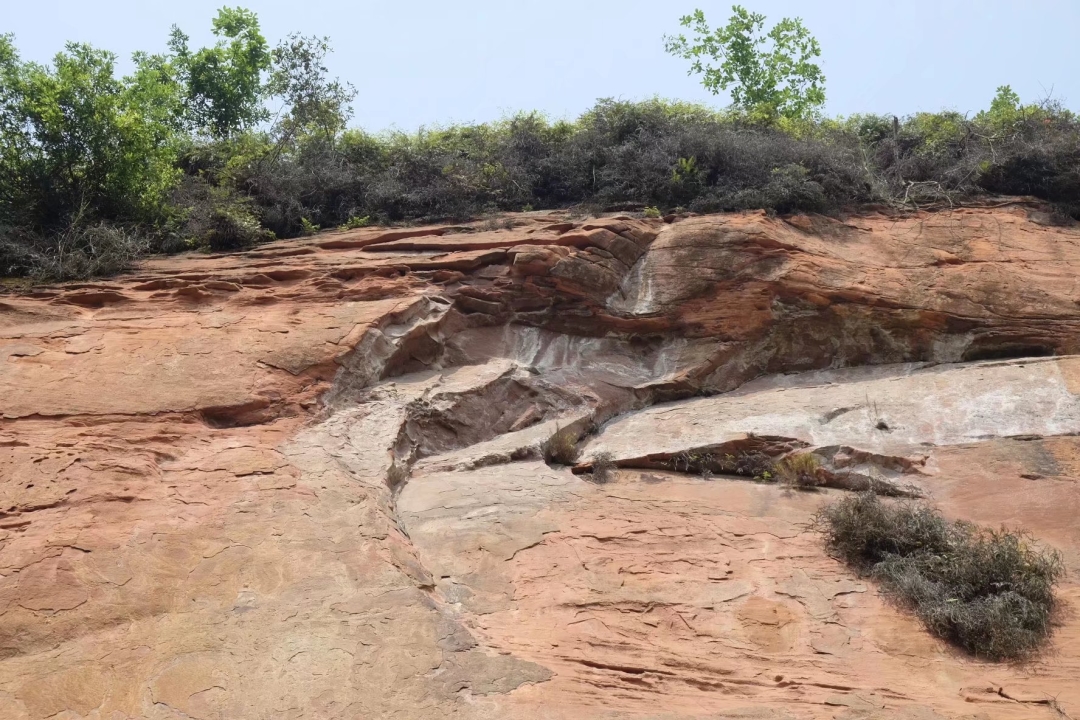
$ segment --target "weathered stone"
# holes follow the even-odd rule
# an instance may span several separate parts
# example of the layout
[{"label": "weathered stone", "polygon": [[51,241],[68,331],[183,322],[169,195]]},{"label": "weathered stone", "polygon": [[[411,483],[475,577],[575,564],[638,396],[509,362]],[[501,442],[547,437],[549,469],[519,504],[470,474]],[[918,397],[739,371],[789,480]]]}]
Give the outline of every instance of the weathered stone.
[{"label": "weathered stone", "polygon": [[[1047,651],[1025,667],[979,663],[952,650],[825,553],[809,525],[817,507],[844,492],[843,478],[870,478],[934,497],[947,515],[990,525],[1018,525],[1061,551],[1070,574],[1059,590],[1066,606],[1080,603],[1080,360],[1080,312],[1075,291],[1080,231],[1029,222],[1032,208],[1019,201],[993,208],[836,219],[740,213],[663,221],[617,217],[575,222],[562,213],[523,213],[498,226],[354,230],[268,244],[248,253],[159,258],[116,280],[4,296],[0,318],[0,718],[203,720],[362,718],[477,720],[609,720],[1041,718],[1054,710],[1080,718],[1080,619],[1066,612]],[[805,494],[731,477],[701,478],[675,458],[752,446],[815,452],[829,473],[829,488]],[[545,464],[545,443],[559,431],[580,436],[576,468]],[[594,456],[608,451],[620,466],[605,485],[589,474]]]}]

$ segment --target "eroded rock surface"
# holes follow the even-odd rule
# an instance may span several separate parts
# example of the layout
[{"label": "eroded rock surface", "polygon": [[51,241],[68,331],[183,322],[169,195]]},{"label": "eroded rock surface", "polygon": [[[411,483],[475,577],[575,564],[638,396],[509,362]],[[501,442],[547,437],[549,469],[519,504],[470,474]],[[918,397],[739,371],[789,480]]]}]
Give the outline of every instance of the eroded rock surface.
[{"label": "eroded rock surface", "polygon": [[[1080,333],[1080,231],[1036,225],[1022,200],[996,206],[896,217],[871,214],[845,219],[734,214],[659,221],[617,217],[581,221],[556,213],[527,213],[493,224],[342,232],[268,245],[246,254],[176,257],[151,261],[131,276],[0,298],[0,719],[456,718],[462,720],[802,718],[885,719],[1080,717],[1080,524]],[[1047,651],[1024,666],[974,661],[927,635],[916,621],[824,553],[809,524],[820,503],[865,486],[934,498],[948,515],[991,525],[1021,525],[1062,552],[1070,573],[1060,590],[1067,609]],[[680,457],[721,457],[746,450],[814,452],[830,477],[825,490],[807,494],[734,477],[678,472]],[[542,446],[560,430],[583,435],[578,468],[547,465]],[[612,483],[596,485],[585,471],[601,451],[621,466]]]}]

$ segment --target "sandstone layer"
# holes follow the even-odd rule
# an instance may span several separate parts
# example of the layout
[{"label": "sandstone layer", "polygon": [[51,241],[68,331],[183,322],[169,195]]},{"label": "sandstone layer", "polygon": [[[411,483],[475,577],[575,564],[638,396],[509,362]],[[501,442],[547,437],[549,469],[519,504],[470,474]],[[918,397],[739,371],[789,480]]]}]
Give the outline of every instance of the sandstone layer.
[{"label": "sandstone layer", "polygon": [[[0,718],[20,720],[415,718],[562,720],[1065,718],[1080,717],[1080,489],[1080,230],[1040,225],[1037,210],[1019,199],[992,206],[898,216],[869,213],[844,219],[736,214],[654,220],[532,212],[474,225],[347,231],[270,244],[248,253],[160,258],[121,278],[0,295]],[[1065,610],[1047,651],[1020,665],[976,661],[928,635],[912,617],[825,553],[809,522],[820,504],[864,487],[933,499],[951,517],[1026,528],[1063,554],[1069,574],[1059,590]],[[828,481],[812,494],[679,466],[680,457],[719,457],[745,451],[815,453]],[[581,464],[573,468],[546,465],[539,448],[557,431],[580,433]],[[590,463],[608,452],[620,468],[609,484],[590,483]]]}]

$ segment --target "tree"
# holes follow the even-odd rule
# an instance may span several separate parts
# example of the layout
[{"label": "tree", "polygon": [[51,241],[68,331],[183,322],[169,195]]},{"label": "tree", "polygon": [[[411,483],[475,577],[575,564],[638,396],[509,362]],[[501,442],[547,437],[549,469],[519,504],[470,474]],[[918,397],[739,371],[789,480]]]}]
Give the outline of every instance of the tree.
[{"label": "tree", "polygon": [[268,43],[261,33],[257,15],[247,9],[223,7],[213,21],[213,34],[221,39],[213,46],[193,52],[188,47],[189,38],[174,25],[169,45],[171,52],[170,61],[175,65],[178,79],[185,88],[186,115],[194,128],[217,138],[225,138],[265,120],[268,116],[264,103],[263,73],[270,70],[272,58]]},{"label": "tree", "polygon": [[267,94],[281,98],[289,109],[278,121],[277,128],[280,143],[287,143],[302,133],[318,133],[326,139],[332,139],[345,128],[352,115],[351,103],[357,94],[352,85],[336,79],[330,80],[324,59],[330,50],[329,38],[308,37],[292,34],[273,50],[273,71],[267,85]]},{"label": "tree", "polygon": [[727,26],[711,30],[701,9],[680,19],[681,27],[692,30],[694,36],[692,42],[685,35],[665,36],[665,51],[691,61],[690,74],[700,74],[705,88],[715,94],[731,88],[731,97],[735,106],[769,118],[802,119],[818,111],[825,103],[824,75],[813,59],[821,56],[820,45],[798,19],[785,18],[764,34],[765,16],[736,5]]},{"label": "tree", "polygon": [[1019,95],[1008,85],[998,87],[995,96],[991,102],[989,110],[979,112],[975,119],[976,123],[987,126],[991,130],[997,133],[1005,133],[1009,130],[1024,117],[1025,109],[1021,103]]},{"label": "tree", "polygon": [[21,61],[10,35],[0,37],[0,223],[43,229],[62,227],[76,217],[142,220],[153,219],[175,179],[172,127],[160,123],[162,107],[168,108],[168,86],[157,83],[148,66],[141,66],[134,79],[120,79],[115,76],[116,55],[84,44],[70,43],[55,57],[51,66]]}]

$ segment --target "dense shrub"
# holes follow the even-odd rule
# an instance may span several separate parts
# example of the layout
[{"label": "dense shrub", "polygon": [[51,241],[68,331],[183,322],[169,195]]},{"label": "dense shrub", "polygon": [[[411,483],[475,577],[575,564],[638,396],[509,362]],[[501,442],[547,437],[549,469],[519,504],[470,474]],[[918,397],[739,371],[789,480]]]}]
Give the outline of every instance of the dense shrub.
[{"label": "dense shrub", "polygon": [[[327,40],[292,35],[272,50],[262,35],[255,14],[241,8],[221,8],[213,22],[214,46],[189,48],[187,36],[174,26],[165,53],[134,52],[130,76],[118,76],[116,54],[80,43],[68,43],[49,65],[21,59],[11,35],[0,34],[0,272],[59,279],[116,273],[145,252],[186,248],[237,249],[268,236],[252,206],[250,189],[239,185],[236,170],[273,164],[303,136],[339,133],[350,115],[351,87],[329,78],[323,61],[329,49]],[[266,102],[272,98],[283,106],[270,126]]]},{"label": "dense shrub", "polygon": [[995,660],[1022,658],[1037,649],[1050,633],[1056,603],[1053,588],[1064,573],[1058,552],[1038,547],[1029,535],[1017,531],[984,529],[969,523],[945,520],[936,509],[917,503],[884,503],[871,493],[847,497],[822,509],[815,520],[832,553],[881,583],[890,596],[913,609],[930,631],[980,657]]},{"label": "dense shrub", "polygon": [[169,239],[181,248],[203,248],[215,251],[226,251],[246,248],[260,241],[272,238],[273,234],[263,228],[249,198],[238,193],[227,185],[213,185],[199,176],[185,176],[171,197],[172,216],[169,223],[170,227]]},{"label": "dense shrub", "polygon": [[468,219],[495,211],[583,206],[612,210],[656,208],[663,213],[679,207],[701,212],[758,209],[780,212],[833,212],[873,201],[910,208],[966,201],[986,193],[1027,194],[1058,204],[1064,214],[1080,215],[1076,199],[1080,185],[1080,122],[1061,107],[1021,108],[1005,132],[988,117],[969,119],[956,113],[922,113],[900,120],[875,116],[771,125],[756,124],[736,112],[717,112],[695,105],[657,100],[634,102],[603,100],[574,122],[549,122],[535,114],[522,114],[497,123],[378,135],[351,130],[336,138],[301,141],[271,162],[252,163],[238,170],[239,186],[254,198],[266,226],[283,237],[299,233],[301,216],[325,227],[338,226],[355,216],[387,221]]},{"label": "dense shrub", "polygon": [[[224,7],[214,21],[215,44],[197,49],[175,28],[163,54],[135,53],[132,75],[118,78],[116,56],[83,44],[70,44],[48,65],[22,60],[10,35],[0,35],[0,272],[62,278],[113,273],[139,254],[193,248],[237,250],[270,236],[291,237],[325,228],[377,223],[471,219],[507,210],[569,208],[574,212],[643,211],[654,217],[679,209],[701,212],[762,209],[780,213],[833,212],[871,202],[909,209],[965,201],[988,193],[1031,194],[1056,205],[1055,219],[1080,218],[1080,120],[1056,104],[1024,105],[1008,87],[1001,88],[987,110],[969,118],[954,112],[920,113],[903,119],[870,115],[828,120],[810,112],[782,112],[780,95],[772,98],[778,112],[759,113],[759,102],[722,111],[683,102],[601,100],[574,121],[550,121],[536,113],[521,113],[498,122],[375,134],[347,127],[355,91],[327,74],[328,40],[290,35],[271,50],[252,12]],[[270,99],[281,110],[272,119],[265,106]]]},{"label": "dense shrub", "polygon": [[150,248],[151,242],[138,228],[100,222],[93,224],[76,223],[67,228],[45,234],[22,228],[0,228],[0,276],[25,276],[40,280],[69,280],[111,275],[127,270]]}]

